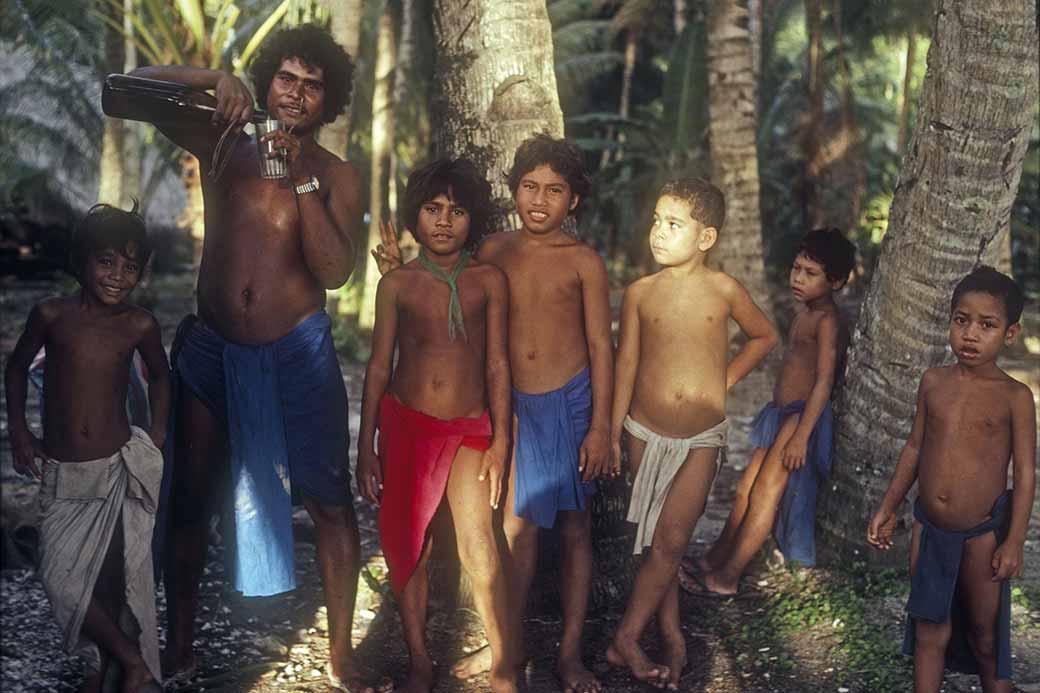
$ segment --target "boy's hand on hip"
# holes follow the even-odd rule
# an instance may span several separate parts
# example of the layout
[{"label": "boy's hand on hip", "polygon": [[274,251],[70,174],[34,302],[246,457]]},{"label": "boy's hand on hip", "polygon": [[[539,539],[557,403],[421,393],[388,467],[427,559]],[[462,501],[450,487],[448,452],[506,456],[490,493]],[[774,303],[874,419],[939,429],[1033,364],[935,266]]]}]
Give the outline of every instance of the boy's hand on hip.
[{"label": "boy's hand on hip", "polygon": [[374,504],[379,504],[383,485],[381,463],[377,455],[372,452],[359,452],[357,467],[357,478],[359,490],[364,497]]},{"label": "boy's hand on hip", "polygon": [[13,466],[16,472],[21,475],[38,479],[42,478],[42,472],[37,460],[46,458],[41,440],[30,432],[26,431],[20,434],[12,433],[10,437],[13,455]]},{"label": "boy's hand on hip", "polygon": [[607,434],[593,427],[587,433],[579,451],[579,470],[582,474],[583,481],[588,482],[600,477],[609,463],[611,452]]},{"label": "boy's hand on hip", "polygon": [[795,434],[786,444],[782,452],[782,463],[785,468],[790,471],[794,471],[800,468],[805,464],[805,460],[807,453],[807,441],[803,440]]},{"label": "boy's hand on hip", "polygon": [[492,508],[497,509],[500,501],[502,490],[502,482],[504,474],[506,454],[506,449],[501,446],[492,446],[483,453],[482,462],[479,477],[480,481],[488,480],[490,485],[489,494],[489,503]]},{"label": "boy's hand on hip", "polygon": [[1007,541],[998,546],[993,555],[991,565],[995,575],[991,578],[993,582],[998,582],[1012,578],[1020,577],[1024,558],[1024,548],[1022,543]]},{"label": "boy's hand on hip", "polygon": [[896,526],[897,519],[894,513],[883,509],[875,513],[868,526],[867,539],[868,543],[878,549],[887,550],[893,548],[893,543],[891,539]]}]

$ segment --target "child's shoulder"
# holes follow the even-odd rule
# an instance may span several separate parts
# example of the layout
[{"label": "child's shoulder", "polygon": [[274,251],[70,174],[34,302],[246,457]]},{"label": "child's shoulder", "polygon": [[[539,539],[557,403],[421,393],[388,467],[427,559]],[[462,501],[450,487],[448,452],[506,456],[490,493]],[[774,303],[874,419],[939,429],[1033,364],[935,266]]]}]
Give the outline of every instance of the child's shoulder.
[{"label": "child's shoulder", "polygon": [[464,270],[464,274],[469,274],[482,282],[502,283],[506,283],[506,275],[499,267],[491,263],[479,260],[475,258],[471,258]]}]

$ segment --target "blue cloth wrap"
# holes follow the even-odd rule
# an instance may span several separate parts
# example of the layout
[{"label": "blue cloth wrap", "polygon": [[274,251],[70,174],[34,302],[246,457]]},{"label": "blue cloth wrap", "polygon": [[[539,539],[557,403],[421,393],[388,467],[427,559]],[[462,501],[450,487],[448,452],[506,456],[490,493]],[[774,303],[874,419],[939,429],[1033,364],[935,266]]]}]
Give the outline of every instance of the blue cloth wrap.
[{"label": "blue cloth wrap", "polygon": [[596,493],[596,482],[583,482],[578,468],[580,448],[590,426],[592,410],[591,379],[589,369],[585,368],[560,389],[540,394],[528,394],[513,390],[513,407],[517,420],[517,436],[514,461],[515,471],[514,513],[544,528],[553,528],[558,510],[585,510],[587,497]]},{"label": "blue cloth wrap", "polygon": [[[987,520],[967,530],[955,532],[943,530],[933,525],[927,517],[918,498],[914,505],[914,518],[922,524],[915,572],[911,579],[911,590],[907,605],[908,616],[902,653],[913,656],[915,641],[915,621],[919,620],[935,623],[944,623],[949,619],[952,626],[952,635],[945,652],[946,668],[968,674],[979,674],[979,666],[967,638],[968,624],[956,594],[959,571],[965,542],[969,539],[993,532],[999,545],[1006,538],[1011,491],[1006,491],[997,498]],[[1011,612],[1010,595],[1010,581],[1004,579],[1000,586],[1000,601],[994,635],[997,664],[998,679],[1010,679],[1012,675],[1010,638]]]},{"label": "blue cloth wrap", "polygon": [[[816,556],[814,533],[817,492],[819,484],[829,478],[832,460],[833,414],[829,400],[816,423],[808,441],[805,465],[790,474],[779,508],[773,532],[776,542],[786,561],[796,562],[808,566],[815,566]],[[784,420],[790,415],[803,413],[806,404],[804,400],[796,400],[781,407],[770,401],[753,420],[750,437],[752,445],[757,448],[769,448],[773,443]]]},{"label": "blue cloth wrap", "polygon": [[267,596],[294,589],[291,489],[295,488],[325,504],[343,505],[350,502],[348,460],[347,396],[331,336],[331,320],[325,311],[318,311],[278,341],[263,345],[240,345],[229,342],[199,321],[187,335],[175,368],[182,386],[188,387],[226,428],[230,444],[236,540],[232,570],[235,577],[235,588],[247,596]]}]

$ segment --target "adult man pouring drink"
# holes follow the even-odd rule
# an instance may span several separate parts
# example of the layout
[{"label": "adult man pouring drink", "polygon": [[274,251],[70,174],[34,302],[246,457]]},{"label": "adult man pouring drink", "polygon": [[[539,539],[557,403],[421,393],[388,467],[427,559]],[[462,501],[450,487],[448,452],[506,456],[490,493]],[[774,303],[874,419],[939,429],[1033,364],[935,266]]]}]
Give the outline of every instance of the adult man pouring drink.
[{"label": "adult man pouring drink", "polygon": [[353,268],[362,206],[360,178],[355,168],[316,144],[315,133],[319,125],[334,121],[348,101],[353,67],[349,55],[320,27],[303,26],[281,31],[267,40],[249,70],[259,102],[282,127],[259,137],[268,157],[284,156],[285,178],[264,177],[279,174],[277,162],[261,162],[257,144],[240,130],[253,116],[253,98],[243,83],[228,73],[184,66],[145,67],[131,74],[215,91],[216,108],[211,125],[155,123],[166,136],[200,160],[206,227],[198,284],[198,321],[185,329],[175,368],[180,386],[168,556],[165,583],[171,603],[165,665],[171,674],[194,670],[193,630],[200,580],[206,558],[211,489],[224,461],[230,456],[235,522],[234,586],[248,596],[273,594],[293,588],[290,484],[315,522],[318,556],[328,611],[330,645],[329,680],[335,687],[357,693],[367,690],[353,661],[351,627],[358,572],[359,539],[349,488],[346,394],[331,339],[330,320],[324,309],[326,290],[342,286]]}]

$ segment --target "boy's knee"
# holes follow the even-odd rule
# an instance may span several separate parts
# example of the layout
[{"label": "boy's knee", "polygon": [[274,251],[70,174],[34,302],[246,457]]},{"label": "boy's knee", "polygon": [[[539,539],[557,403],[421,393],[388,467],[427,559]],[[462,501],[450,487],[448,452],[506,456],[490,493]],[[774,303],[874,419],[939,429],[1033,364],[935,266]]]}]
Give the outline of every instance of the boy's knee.
[{"label": "boy's knee", "polygon": [[996,646],[994,634],[992,628],[977,628],[971,627],[968,632],[968,639],[974,654],[979,659],[992,660],[995,656]]},{"label": "boy's knee", "polygon": [[935,624],[924,622],[917,622],[915,629],[915,647],[921,647],[932,650],[944,651],[949,643],[951,631],[947,624]]},{"label": "boy's knee", "polygon": [[508,540],[511,547],[528,547],[536,544],[537,541],[539,528],[535,525],[517,518],[507,518],[503,524],[503,531]]},{"label": "boy's knee", "polygon": [[652,559],[659,563],[671,566],[673,564],[677,568],[685,552],[686,544],[666,535],[667,536],[655,536],[650,551]]},{"label": "boy's knee", "polygon": [[560,523],[560,537],[566,546],[573,546],[583,544],[591,544],[591,520],[587,513],[576,514],[571,517],[568,517],[566,521]]},{"label": "boy's knee", "polygon": [[490,588],[501,569],[497,554],[493,546],[480,541],[476,545],[460,548],[460,561],[474,587],[481,588],[481,587]]}]

